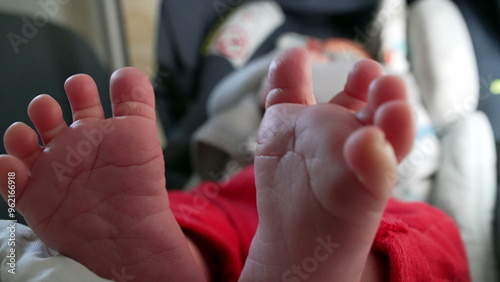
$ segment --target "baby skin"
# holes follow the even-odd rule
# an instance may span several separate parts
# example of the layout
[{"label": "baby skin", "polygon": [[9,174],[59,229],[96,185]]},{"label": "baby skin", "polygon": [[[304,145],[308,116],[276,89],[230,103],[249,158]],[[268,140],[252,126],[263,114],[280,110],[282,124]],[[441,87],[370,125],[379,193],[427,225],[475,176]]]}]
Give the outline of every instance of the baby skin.
[{"label": "baby skin", "polygon": [[[411,148],[414,132],[411,110],[406,99],[404,83],[396,77],[384,76],[378,63],[368,60],[358,63],[351,72],[344,90],[326,104],[315,105],[310,70],[310,57],[304,49],[291,49],[280,55],[271,66],[268,83],[267,110],[259,131],[255,170],[259,223],[240,281],[378,281],[388,270],[382,259],[371,253],[370,249],[393,185],[396,166]],[[65,89],[73,111],[73,123],[69,126],[64,122],[59,104],[48,95],[37,96],[29,105],[28,112],[38,133],[25,124],[15,123],[5,132],[4,141],[7,154],[0,156],[0,192],[5,199],[8,193],[6,185],[9,172],[16,172],[16,207],[40,239],[48,246],[81,263],[101,277],[116,280],[115,273],[124,273],[138,281],[205,281],[208,271],[200,253],[182,231],[170,209],[168,195],[165,186],[163,158],[155,122],[154,94],[147,77],[136,69],[123,68],[111,76],[112,118],[105,119],[95,84],[87,75],[77,75],[66,80]],[[37,142],[40,136],[43,146]]]}]

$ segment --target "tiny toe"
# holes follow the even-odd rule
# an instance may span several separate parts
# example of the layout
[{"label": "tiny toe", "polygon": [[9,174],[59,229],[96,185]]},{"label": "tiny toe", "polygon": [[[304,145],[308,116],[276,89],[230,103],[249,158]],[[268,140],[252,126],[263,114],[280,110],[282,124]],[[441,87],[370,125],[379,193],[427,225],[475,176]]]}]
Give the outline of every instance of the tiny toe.
[{"label": "tiny toe", "polygon": [[90,76],[83,74],[79,74],[71,77],[66,80],[64,87],[72,109],[73,120],[76,121],[84,118],[93,117],[101,119],[105,118],[97,87],[94,81]]},{"label": "tiny toe", "polygon": [[368,96],[370,85],[374,80],[383,75],[384,71],[381,65],[375,61],[366,59],[355,64],[349,73],[346,84],[343,91],[338,94],[331,99],[330,103],[339,105],[354,111],[358,111],[365,106],[368,100]]},{"label": "tiny toe", "polygon": [[266,100],[266,108],[276,104],[285,103],[292,103],[308,105],[316,104],[315,98],[313,93],[313,89],[311,67],[311,60],[307,51],[299,48],[294,48],[285,51],[274,59],[269,69],[267,88],[269,89]]},{"label": "tiny toe", "polygon": [[383,131],[389,143],[392,145],[398,162],[400,162],[405,158],[412,148],[416,133],[416,129],[413,112],[411,107],[407,102],[399,100],[395,100],[386,103],[379,107],[376,112],[373,123]]},{"label": "tiny toe", "polygon": [[44,94],[36,97],[32,100],[28,107],[28,114],[36,128],[41,137],[44,144],[45,145],[63,130],[67,128],[67,125],[63,118],[62,111],[60,106],[57,101],[48,95]]},{"label": "tiny toe", "polygon": [[28,182],[29,178],[29,171],[24,165],[22,161],[15,157],[10,155],[0,155],[0,193],[6,201],[11,193],[15,193],[15,197],[16,203],[20,200],[24,191],[24,188]]},{"label": "tiny toe", "polygon": [[119,70],[114,73],[111,78],[111,98],[114,116],[140,116],[154,120],[156,119],[154,93],[152,86],[147,76],[139,70],[131,67],[127,67]]},{"label": "tiny toe", "polygon": [[374,115],[378,107],[379,107],[385,103],[398,100],[403,101],[407,101],[407,94],[406,85],[404,81],[399,77],[390,75],[386,75],[377,78],[370,84],[368,92],[368,104],[362,109],[358,112],[357,116],[360,121],[365,124],[372,124]]},{"label": "tiny toe", "polygon": [[38,141],[38,136],[34,130],[26,124],[18,122],[11,125],[6,131],[4,137],[4,143],[7,153],[23,161],[27,168],[31,168],[35,159],[38,154],[42,149]]},{"label": "tiny toe", "polygon": [[392,178],[388,178],[387,175],[393,175],[396,170],[397,163],[392,146],[386,139],[383,132],[379,129],[373,126],[367,126],[359,129],[351,134],[346,141],[344,147],[344,156],[351,169],[361,183],[365,186],[369,193],[377,199],[384,200],[379,203],[385,203],[394,184]]}]

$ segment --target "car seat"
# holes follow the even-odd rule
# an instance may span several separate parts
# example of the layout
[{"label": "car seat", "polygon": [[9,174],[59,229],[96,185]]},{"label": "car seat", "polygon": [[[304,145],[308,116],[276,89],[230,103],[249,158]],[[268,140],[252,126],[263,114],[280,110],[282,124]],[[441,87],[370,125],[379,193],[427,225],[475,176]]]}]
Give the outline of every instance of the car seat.
[{"label": "car seat", "polygon": [[[498,163],[500,148],[500,110],[500,73],[500,1],[496,0],[481,0],[477,1],[467,0],[454,0],[463,15],[469,30],[474,47],[478,68],[480,80],[480,96],[478,108],[487,115],[493,127],[496,144],[496,154]],[[500,193],[498,187],[495,214],[494,227],[495,249],[497,260],[497,269],[500,269],[500,236]],[[500,167],[497,163],[497,187],[499,186]]]}]

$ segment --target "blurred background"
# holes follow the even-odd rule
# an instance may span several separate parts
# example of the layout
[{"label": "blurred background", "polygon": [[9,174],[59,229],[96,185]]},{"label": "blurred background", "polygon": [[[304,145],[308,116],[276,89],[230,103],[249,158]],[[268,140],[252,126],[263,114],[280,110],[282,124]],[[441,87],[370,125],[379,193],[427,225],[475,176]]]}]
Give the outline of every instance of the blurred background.
[{"label": "blurred background", "polygon": [[[0,93],[1,105],[10,106],[11,110],[3,110],[0,119],[0,132],[4,132],[10,123],[20,120],[29,122],[25,110],[28,102],[35,96],[42,93],[51,94],[66,107],[62,86],[65,79],[75,73],[84,72],[93,76],[98,84],[104,102],[109,108],[107,87],[108,79],[113,71],[124,66],[133,66],[139,68],[153,79],[156,69],[154,59],[156,23],[159,0],[88,0],[84,1],[58,0],[37,1],[20,0],[18,1],[0,1],[0,30],[2,35],[0,64],[9,68],[2,67],[0,71],[3,89]],[[36,66],[37,62],[51,62],[58,67],[46,65],[41,69]],[[24,82],[29,78],[31,82],[28,86]],[[18,93],[19,95],[6,95],[6,93]],[[0,151],[4,153],[3,142]],[[65,112],[67,120],[71,117]],[[23,98],[18,97],[22,93]],[[158,132],[162,132],[161,126]]]},{"label": "blurred background", "polygon": [[[16,1],[0,1],[0,12],[21,15],[35,15],[42,10],[50,16],[49,21],[63,26],[85,38],[91,44],[101,60],[107,64],[125,65],[127,59],[127,51],[129,56],[130,64],[139,68],[146,72],[152,72],[155,26],[159,0],[144,0],[140,1],[128,0],[117,1],[113,0],[61,1],[41,1],[20,0]],[[112,54],[105,51],[111,50],[118,53]],[[118,24],[122,21],[124,24],[123,28]],[[24,24],[21,20],[20,25]],[[58,6],[53,8],[52,5]],[[121,44],[125,43],[126,47]]]}]

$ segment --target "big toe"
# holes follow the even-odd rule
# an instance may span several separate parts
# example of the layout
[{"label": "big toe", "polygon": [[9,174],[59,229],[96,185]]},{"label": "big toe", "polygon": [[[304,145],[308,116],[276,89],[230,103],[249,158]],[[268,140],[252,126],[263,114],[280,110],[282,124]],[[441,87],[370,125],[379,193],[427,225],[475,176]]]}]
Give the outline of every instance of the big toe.
[{"label": "big toe", "polygon": [[311,59],[306,50],[298,48],[292,48],[284,52],[274,59],[270,67],[269,72],[267,86],[268,93],[266,100],[266,108],[276,104],[287,103],[301,104],[308,105],[312,105],[316,103],[313,90],[311,67]]},{"label": "big toe", "polygon": [[147,76],[139,70],[131,67],[126,67],[114,72],[111,78],[111,98],[114,116],[139,116],[154,120],[156,119],[154,93],[153,88]]}]

